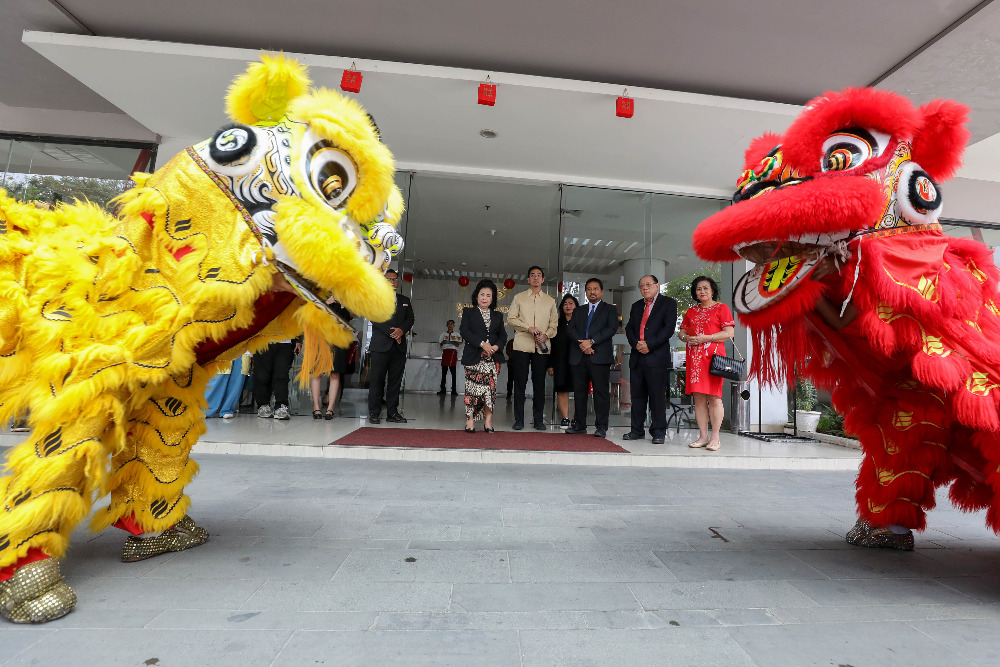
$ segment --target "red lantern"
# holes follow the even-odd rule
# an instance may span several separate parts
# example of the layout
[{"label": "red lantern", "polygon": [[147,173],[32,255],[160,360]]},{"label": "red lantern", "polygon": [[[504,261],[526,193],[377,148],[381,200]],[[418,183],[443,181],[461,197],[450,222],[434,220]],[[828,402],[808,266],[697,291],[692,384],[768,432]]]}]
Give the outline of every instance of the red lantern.
[{"label": "red lantern", "polygon": [[478,104],[490,106],[494,106],[496,101],[496,85],[491,83],[488,76],[486,83],[481,83],[478,88]]},{"label": "red lantern", "polygon": [[356,70],[354,63],[353,62],[350,70],[344,70],[341,83],[341,89],[346,92],[359,93],[362,84],[363,76],[361,73]]},{"label": "red lantern", "polygon": [[561,295],[563,292],[563,282],[559,282],[557,285],[557,290]]},{"label": "red lantern", "polygon": [[403,276],[403,280],[408,283],[412,283],[413,281],[413,274],[411,273],[405,273]]},{"label": "red lantern", "polygon": [[468,277],[463,275],[458,280],[459,285],[463,288],[463,289],[469,285],[470,281]]},{"label": "red lantern", "polygon": [[618,96],[616,103],[616,116],[626,118],[631,118],[634,113],[634,100],[626,96]]},{"label": "red lantern", "polygon": [[512,278],[508,278],[504,281],[503,286],[506,287],[504,288],[509,290],[514,288],[516,283],[515,282]]}]

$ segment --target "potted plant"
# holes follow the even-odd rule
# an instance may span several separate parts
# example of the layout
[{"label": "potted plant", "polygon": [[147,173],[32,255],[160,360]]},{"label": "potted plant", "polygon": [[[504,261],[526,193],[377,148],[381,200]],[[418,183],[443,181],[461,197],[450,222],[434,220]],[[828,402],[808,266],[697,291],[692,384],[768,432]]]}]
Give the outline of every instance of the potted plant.
[{"label": "potted plant", "polygon": [[795,423],[798,430],[815,432],[822,413],[814,410],[817,402],[817,394],[815,386],[805,377],[800,376],[796,378],[795,389],[796,406]]}]

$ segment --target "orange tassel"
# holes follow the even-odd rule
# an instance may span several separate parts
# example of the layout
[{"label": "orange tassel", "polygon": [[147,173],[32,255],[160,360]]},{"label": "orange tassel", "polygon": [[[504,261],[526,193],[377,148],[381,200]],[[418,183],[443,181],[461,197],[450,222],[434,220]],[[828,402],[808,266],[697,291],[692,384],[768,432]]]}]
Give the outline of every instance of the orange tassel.
[{"label": "orange tassel", "polygon": [[321,333],[311,326],[306,325],[304,329],[303,358],[302,366],[297,377],[300,387],[304,389],[309,386],[309,379],[329,373],[333,371],[333,355],[329,344]]}]

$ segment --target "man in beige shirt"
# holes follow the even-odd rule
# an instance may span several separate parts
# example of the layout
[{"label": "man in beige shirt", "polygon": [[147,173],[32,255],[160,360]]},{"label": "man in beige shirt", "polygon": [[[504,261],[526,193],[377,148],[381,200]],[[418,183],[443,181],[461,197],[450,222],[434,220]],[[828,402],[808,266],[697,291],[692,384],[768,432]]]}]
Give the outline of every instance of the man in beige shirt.
[{"label": "man in beige shirt", "polygon": [[516,294],[511,304],[507,322],[515,331],[513,347],[509,362],[509,371],[514,379],[514,404],[515,420],[512,429],[521,430],[524,426],[524,412],[525,392],[530,367],[533,389],[533,423],[536,430],[547,430],[544,420],[545,378],[550,344],[549,339],[555,336],[557,331],[557,308],[554,298],[540,291],[544,280],[544,272],[540,266],[532,266],[528,272],[529,290]]}]

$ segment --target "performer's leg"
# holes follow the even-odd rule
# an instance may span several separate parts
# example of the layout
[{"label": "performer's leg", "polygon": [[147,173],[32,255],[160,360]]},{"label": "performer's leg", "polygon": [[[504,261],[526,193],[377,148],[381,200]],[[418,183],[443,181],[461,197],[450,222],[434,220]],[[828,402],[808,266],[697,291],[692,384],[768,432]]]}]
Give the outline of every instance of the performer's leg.
[{"label": "performer's leg", "polygon": [[245,376],[241,375],[242,365],[242,358],[238,358],[232,362],[232,368],[226,382],[224,396],[221,406],[218,411],[218,416],[235,415],[238,409],[239,400],[242,390]]},{"label": "performer's leg", "polygon": [[[168,551],[177,551],[201,544],[209,538],[206,530],[196,527],[186,515],[190,501],[184,490],[199,468],[189,457],[192,446],[205,431],[204,417],[197,403],[206,379],[204,370],[196,365],[190,375],[174,378],[165,385],[147,388],[132,399],[125,444],[113,457],[111,477],[107,485],[111,495],[109,507],[93,516],[91,524],[94,531],[115,525],[134,534],[126,541],[122,561],[142,560]],[[143,540],[137,536],[162,531],[160,535]]]},{"label": "performer's leg", "polygon": [[524,424],[524,406],[529,364],[528,358],[528,354],[522,351],[514,350],[511,354],[511,358],[509,364],[509,371],[513,380],[513,391],[514,423]]},{"label": "performer's leg", "polygon": [[647,371],[641,363],[631,370],[631,375],[630,396],[632,405],[630,425],[630,432],[637,435],[645,435],[645,423],[647,411],[647,392],[646,381]]},{"label": "performer's leg", "polygon": [[394,349],[389,354],[388,375],[386,392],[386,404],[387,416],[397,415],[399,411],[399,405],[401,386],[405,369],[405,365],[406,359],[405,352],[399,349]]},{"label": "performer's leg", "polygon": [[856,496],[860,520],[873,527],[868,538],[854,531],[848,541],[865,546],[883,546],[912,549],[912,534],[896,532],[897,538],[888,532],[890,526],[921,530],[926,526],[925,511],[935,506],[934,487],[950,478],[952,465],[946,452],[951,422],[945,410],[943,397],[910,381],[898,383],[877,401],[858,402],[835,391],[834,397],[837,408],[846,412],[844,429],[857,435],[865,455],[858,475]]},{"label": "performer's leg", "polygon": [[586,429],[587,425],[588,399],[588,387],[589,379],[586,367],[587,365],[585,361],[577,365],[570,367],[573,379],[574,395],[574,427],[577,429]]},{"label": "performer's leg", "polygon": [[[29,438],[10,452],[7,463],[10,474],[0,480],[0,616],[15,622],[44,622],[62,616],[74,607],[76,599],[71,589],[61,582],[58,566],[53,559],[62,556],[67,547],[70,535],[76,524],[90,512],[92,501],[106,477],[108,456],[124,438],[119,426],[123,419],[123,405],[111,396],[101,396],[90,401],[83,414],[66,423],[33,421],[34,429]],[[45,420],[45,415],[35,412],[33,419]]]},{"label": "performer's leg", "polygon": [[385,388],[386,376],[388,370],[389,360],[389,352],[373,352],[371,355],[371,366],[369,376],[368,411],[370,415],[378,415],[381,413]]},{"label": "performer's leg", "polygon": [[544,424],[545,382],[547,371],[547,355],[543,355],[538,353],[532,353],[528,355],[530,364],[533,392],[533,400],[532,404],[533,412],[533,424]]},{"label": "performer's leg", "polygon": [[[269,347],[253,355],[253,365],[254,381],[253,385],[254,399],[259,411],[265,405],[270,407],[272,388],[272,376],[276,346],[272,343]],[[270,409],[264,412],[270,413]]]},{"label": "performer's leg", "polygon": [[275,352],[273,365],[272,386],[275,399],[275,407],[289,405],[289,382],[290,370],[294,362],[294,343],[277,343]]},{"label": "performer's leg", "polygon": [[598,430],[606,431],[609,423],[610,407],[610,364],[590,364],[585,362],[590,368],[589,373],[593,387],[595,414],[595,425]]}]

